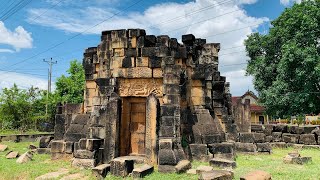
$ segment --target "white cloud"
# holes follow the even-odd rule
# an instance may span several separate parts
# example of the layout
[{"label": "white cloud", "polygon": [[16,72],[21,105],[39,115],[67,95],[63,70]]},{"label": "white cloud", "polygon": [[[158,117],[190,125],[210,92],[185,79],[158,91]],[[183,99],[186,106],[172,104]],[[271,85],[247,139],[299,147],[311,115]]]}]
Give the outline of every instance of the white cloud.
[{"label": "white cloud", "polygon": [[13,53],[16,52],[10,49],[0,49],[0,53]]},{"label": "white cloud", "polygon": [[31,33],[27,32],[22,26],[18,26],[14,31],[7,29],[2,21],[0,21],[0,44],[9,45],[13,47],[17,51],[24,48],[32,48],[32,44],[33,40],[31,36]]},{"label": "white cloud", "polygon": [[[255,3],[257,0],[240,0],[227,3],[222,3],[218,0],[198,0],[186,3],[165,3],[157,4],[148,8],[143,12],[123,12],[111,19],[109,19],[97,26],[92,27],[105,19],[120,11],[110,8],[105,8],[91,7],[81,8],[71,11],[66,11],[50,9],[33,9],[29,10],[29,22],[62,30],[67,32],[78,33],[85,31],[86,34],[100,34],[102,30],[128,28],[145,28],[148,34],[167,34],[171,37],[181,39],[181,35],[185,34],[192,33],[199,38],[206,38],[208,43],[213,42],[220,42],[222,48],[220,52],[220,65],[224,65],[245,63],[247,59],[244,47],[223,50],[226,48],[243,45],[243,40],[251,33],[255,31],[259,24],[269,20],[266,18],[260,18],[250,17],[240,5],[243,4]],[[231,82],[231,92],[235,95],[241,95],[246,91],[248,86],[252,86],[251,79],[246,77],[237,71],[244,69],[245,65],[241,66],[236,65],[234,66],[221,66],[220,71],[227,76],[227,80]],[[228,77],[233,72],[238,72],[238,79]],[[33,21],[30,20],[36,17],[44,11],[48,11],[45,14]],[[239,79],[246,79],[243,84],[239,85]],[[245,90],[238,88],[234,88],[238,86],[242,86]]]},{"label": "white cloud", "polygon": [[47,89],[47,80],[29,75],[12,72],[10,72],[0,71],[0,90],[4,88],[9,88],[16,84],[21,88],[23,89],[30,88],[32,85],[41,89]]},{"label": "white cloud", "polygon": [[292,3],[301,3],[301,0],[280,0],[280,3],[283,5],[287,6],[291,4]]}]

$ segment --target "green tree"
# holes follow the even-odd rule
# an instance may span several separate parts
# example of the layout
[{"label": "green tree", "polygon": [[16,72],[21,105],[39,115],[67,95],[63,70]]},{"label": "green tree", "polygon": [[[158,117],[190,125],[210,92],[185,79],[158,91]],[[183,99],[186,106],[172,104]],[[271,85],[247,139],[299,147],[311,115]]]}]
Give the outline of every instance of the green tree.
[{"label": "green tree", "polygon": [[272,21],[272,25],[268,34],[264,35],[257,33],[251,34],[245,42],[246,50],[249,57],[246,73],[254,77],[254,86],[259,94],[261,103],[266,106],[267,114],[274,115],[280,117],[287,115],[293,115],[311,113],[319,113],[320,111],[320,26],[320,0],[304,1],[300,4],[296,4],[291,7],[286,9],[276,20]]},{"label": "green tree", "polygon": [[82,103],[84,99],[83,97],[85,86],[85,76],[83,67],[81,63],[76,60],[74,60],[70,62],[70,67],[67,71],[69,75],[70,76],[65,76],[63,75],[57,79],[56,84],[56,93],[62,103]]}]

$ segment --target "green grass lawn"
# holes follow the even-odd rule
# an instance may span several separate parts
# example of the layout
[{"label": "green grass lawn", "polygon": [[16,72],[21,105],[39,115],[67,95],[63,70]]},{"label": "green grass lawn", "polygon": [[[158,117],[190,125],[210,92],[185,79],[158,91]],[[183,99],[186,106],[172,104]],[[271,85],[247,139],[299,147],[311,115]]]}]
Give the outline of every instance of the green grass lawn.
[{"label": "green grass lawn", "polygon": [[[282,158],[294,149],[289,148],[287,149],[274,149],[272,155],[260,154],[256,155],[238,154],[237,161],[237,167],[234,171],[235,175],[235,179],[239,179],[243,175],[254,170],[263,170],[272,174],[272,179],[277,180],[316,180],[320,179],[320,150],[316,149],[302,149],[299,153],[303,156],[311,156],[313,161],[305,165],[283,164]],[[49,172],[57,171],[61,168],[68,168],[72,174],[78,172],[83,173],[88,176],[88,179],[93,179],[89,170],[81,170],[76,168],[72,168],[69,160],[56,160],[54,161],[50,160],[50,155],[42,155],[34,154],[34,160],[26,164],[17,164],[14,159],[9,160],[5,158],[5,154],[10,150],[16,150],[20,152],[20,154],[26,152],[30,142],[22,142],[18,143],[8,142],[1,142],[9,146],[9,150],[5,152],[0,152],[0,180],[5,179],[5,180],[18,179],[34,179],[34,178]],[[180,174],[163,174],[156,171],[144,179],[154,180],[163,179],[168,180],[193,179],[197,179],[198,175]],[[194,168],[200,165],[209,165],[208,163],[194,162],[192,164]],[[123,179],[108,175],[106,179]],[[35,142],[33,144],[37,145],[39,143]],[[129,177],[128,179],[133,179]]]},{"label": "green grass lawn", "polygon": [[30,179],[34,179],[39,176],[45,174],[49,172],[53,172],[57,171],[62,168],[70,169],[70,173],[74,173],[79,172],[85,173],[85,174],[90,176],[91,172],[87,170],[81,170],[77,168],[72,168],[70,160],[53,160],[55,161],[50,160],[50,155],[45,154],[39,155],[35,153],[33,157],[33,160],[25,164],[17,164],[15,159],[6,159],[5,156],[9,151],[18,151],[21,155],[27,151],[30,144],[38,145],[38,142],[21,142],[17,143],[11,142],[2,142],[0,143],[8,145],[8,149],[4,152],[0,152],[0,180],[11,180],[15,179],[17,180]]},{"label": "green grass lawn", "polygon": [[3,135],[9,135],[24,134],[28,134],[26,135],[31,134],[42,134],[51,133],[49,132],[44,132],[33,130],[29,130],[25,132],[22,132],[18,130],[0,130],[0,136]]}]

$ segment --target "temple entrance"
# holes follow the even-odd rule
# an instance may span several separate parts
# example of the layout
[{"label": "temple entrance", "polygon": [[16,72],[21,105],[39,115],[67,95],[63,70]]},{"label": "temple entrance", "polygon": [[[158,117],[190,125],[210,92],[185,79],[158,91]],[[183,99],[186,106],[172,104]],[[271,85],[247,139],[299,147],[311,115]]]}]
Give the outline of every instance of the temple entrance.
[{"label": "temple entrance", "polygon": [[146,124],[146,98],[128,97],[130,98],[123,98],[122,103],[122,111],[120,131],[120,156],[130,155],[145,154]]}]

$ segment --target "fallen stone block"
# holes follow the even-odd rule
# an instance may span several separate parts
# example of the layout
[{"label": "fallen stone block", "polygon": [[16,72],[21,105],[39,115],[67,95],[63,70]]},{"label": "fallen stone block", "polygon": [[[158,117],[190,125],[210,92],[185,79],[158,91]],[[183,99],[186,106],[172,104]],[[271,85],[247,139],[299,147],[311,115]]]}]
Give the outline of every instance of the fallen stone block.
[{"label": "fallen stone block", "polygon": [[271,180],[272,178],[270,173],[264,171],[258,170],[250,172],[245,175],[241,177],[240,176],[240,180]]},{"label": "fallen stone block", "polygon": [[3,144],[0,144],[0,152],[3,152],[8,149],[8,146]]},{"label": "fallen stone block", "polygon": [[158,171],[162,173],[174,173],[175,171],[175,166],[171,165],[158,165]]},{"label": "fallen stone block", "polygon": [[160,149],[158,154],[159,164],[160,165],[176,165],[177,161],[174,151],[169,149]]},{"label": "fallen stone block", "polygon": [[106,176],[109,171],[110,173],[110,164],[102,164],[98,166],[97,166],[93,168],[92,167],[92,172],[94,176],[98,179],[104,179]]},{"label": "fallen stone block", "polygon": [[182,160],[180,161],[179,161],[177,165],[176,164],[175,169],[176,173],[183,173],[190,169],[192,166],[190,161],[188,160]]},{"label": "fallen stone block", "polygon": [[60,169],[58,170],[60,171],[47,173],[36,178],[34,179],[37,180],[43,180],[54,179],[58,178],[63,175],[65,175],[69,173],[69,170],[64,168]]},{"label": "fallen stone block", "polygon": [[39,148],[48,148],[49,145],[51,140],[55,137],[52,136],[42,136],[40,139],[39,144]]},{"label": "fallen stone block", "polygon": [[265,129],[263,131],[266,136],[271,136],[274,128],[274,125],[272,124],[266,124],[268,125],[264,125]]},{"label": "fallen stone block", "polygon": [[205,172],[200,173],[199,180],[231,180],[233,179],[233,175],[230,171],[224,170],[211,170],[213,171]]},{"label": "fallen stone block", "polygon": [[283,142],[290,143],[298,143],[299,141],[299,135],[297,134],[283,133],[282,136]]},{"label": "fallen stone block", "polygon": [[33,154],[32,153],[28,151],[28,152],[25,153],[20,156],[16,161],[16,163],[23,164],[21,163],[26,163],[32,160]]},{"label": "fallen stone block", "polygon": [[9,151],[11,152],[7,153],[6,158],[9,159],[14,159],[18,157],[19,157],[19,152],[15,151]]},{"label": "fallen stone block", "polygon": [[309,125],[305,125],[307,126],[303,126],[304,132],[306,134],[311,134],[312,131],[316,129],[316,127],[320,127],[319,126]]},{"label": "fallen stone block", "polygon": [[303,145],[302,148],[305,149],[320,149],[320,145]]},{"label": "fallen stone block", "polygon": [[299,164],[301,165],[311,161],[313,159],[310,157],[295,157],[288,155],[286,157],[285,156],[283,160],[285,164],[286,163],[295,164]]},{"label": "fallen stone block", "polygon": [[189,147],[190,147],[191,155],[192,159],[195,160],[203,162],[207,162],[208,161],[210,157],[214,157],[212,155],[208,154],[208,149],[206,144],[190,144]]},{"label": "fallen stone block", "polygon": [[125,157],[120,157],[112,160],[110,164],[110,171],[112,175],[121,177],[125,177],[133,171],[134,163],[134,161],[130,159],[126,159]]},{"label": "fallen stone block", "polygon": [[289,146],[284,142],[273,142],[275,143],[270,143],[271,147],[274,148],[286,148]]},{"label": "fallen stone block", "polygon": [[37,148],[35,145],[31,144],[29,146],[30,151],[31,150],[36,150]]},{"label": "fallen stone block", "polygon": [[229,153],[233,154],[234,152],[234,143],[229,143],[223,142],[225,143],[218,143],[210,144],[208,145],[209,149],[209,152],[212,154],[222,153],[221,154]]},{"label": "fallen stone block", "polygon": [[96,151],[80,150],[76,150],[73,155],[74,155],[75,158],[84,159],[96,159],[97,154]]},{"label": "fallen stone block", "polygon": [[196,168],[196,173],[199,174],[203,172],[208,172],[213,170],[213,167],[209,166],[200,165],[200,166]]},{"label": "fallen stone block", "polygon": [[214,158],[209,161],[209,162],[211,166],[224,168],[227,167],[235,168],[236,166],[236,162],[234,161],[229,160],[225,159]]},{"label": "fallen stone block", "polygon": [[73,180],[86,179],[86,176],[84,174],[80,173],[76,173],[74,174],[69,174],[64,176],[59,180]]},{"label": "fallen stone block", "polygon": [[197,174],[197,173],[196,169],[189,169],[189,171],[188,169],[186,173],[189,174],[195,174],[193,175]]},{"label": "fallen stone block", "polygon": [[236,156],[235,153],[217,153],[212,156],[215,158],[226,159],[231,160],[235,160]]},{"label": "fallen stone block", "polygon": [[241,152],[249,152],[253,153],[257,152],[257,146],[255,144],[251,143],[241,143],[237,142],[236,144],[235,142],[235,147],[236,151]]},{"label": "fallen stone block", "polygon": [[272,152],[272,148],[270,144],[271,143],[259,143],[255,144],[257,145],[257,151],[260,152],[266,152],[271,153]]},{"label": "fallen stone block", "polygon": [[299,144],[311,145],[315,145],[317,144],[316,142],[315,135],[313,134],[301,134],[299,140]]},{"label": "fallen stone block", "polygon": [[86,159],[74,158],[72,162],[72,166],[77,167],[88,169],[91,169],[95,167],[96,165],[96,160],[94,159]]},{"label": "fallen stone block", "polygon": [[145,176],[150,174],[154,171],[154,167],[147,164],[145,164],[140,167],[133,169],[132,173],[132,177],[135,178],[141,178],[145,177]]},{"label": "fallen stone block", "polygon": [[37,148],[37,151],[35,151],[39,154],[50,154],[51,153],[51,149],[49,148]]},{"label": "fallen stone block", "polygon": [[254,132],[263,132],[264,128],[262,124],[251,124],[251,131]]}]

